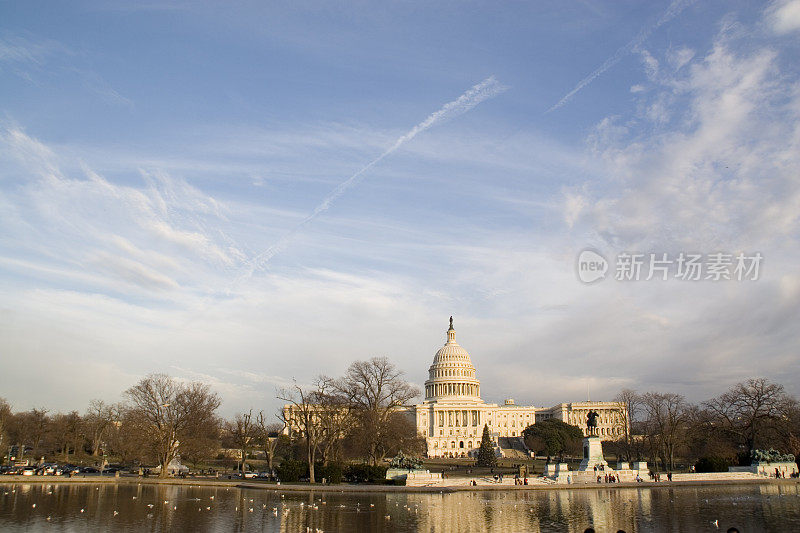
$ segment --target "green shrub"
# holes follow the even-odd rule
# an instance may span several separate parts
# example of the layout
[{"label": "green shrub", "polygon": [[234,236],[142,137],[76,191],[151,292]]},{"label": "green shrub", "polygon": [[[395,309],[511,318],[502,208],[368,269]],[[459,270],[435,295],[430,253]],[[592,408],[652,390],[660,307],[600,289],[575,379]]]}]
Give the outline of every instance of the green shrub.
[{"label": "green shrub", "polygon": [[341,464],[337,463],[332,463],[325,465],[318,463],[315,467],[315,476],[319,482],[324,478],[329,483],[334,484],[338,484],[342,482],[343,474],[343,468]]},{"label": "green shrub", "polygon": [[348,482],[355,483],[382,483],[386,482],[385,476],[386,476],[387,467],[378,465],[375,466],[366,464],[352,464],[345,467],[343,474],[344,479]]},{"label": "green shrub", "polygon": [[276,467],[276,472],[278,479],[282,482],[297,482],[303,473],[309,471],[307,466],[304,462],[288,459],[282,462],[281,464]]},{"label": "green shrub", "polygon": [[730,460],[722,457],[703,457],[698,460],[695,466],[695,470],[699,473],[718,472],[727,472],[730,465]]}]

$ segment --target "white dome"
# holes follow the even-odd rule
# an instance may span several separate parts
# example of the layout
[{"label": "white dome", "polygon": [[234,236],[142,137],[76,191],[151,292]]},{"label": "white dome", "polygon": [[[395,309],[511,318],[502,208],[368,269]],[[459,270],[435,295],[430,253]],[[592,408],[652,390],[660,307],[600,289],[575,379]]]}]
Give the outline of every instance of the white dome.
[{"label": "white dome", "polygon": [[429,369],[429,378],[425,384],[426,400],[459,399],[479,399],[480,391],[475,368],[467,351],[456,342],[456,336],[451,317],[450,326],[447,332],[447,341],[443,347],[438,350]]}]

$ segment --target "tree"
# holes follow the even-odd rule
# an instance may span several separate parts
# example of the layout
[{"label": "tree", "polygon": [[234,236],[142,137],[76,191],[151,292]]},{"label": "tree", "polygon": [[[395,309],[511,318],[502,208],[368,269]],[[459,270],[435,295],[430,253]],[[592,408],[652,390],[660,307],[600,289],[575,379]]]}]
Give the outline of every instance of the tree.
[{"label": "tree", "polygon": [[351,411],[346,398],[336,390],[334,382],[329,378],[320,378],[327,380],[330,387],[331,392],[317,396],[317,402],[316,418],[321,430],[320,443],[321,460],[324,466],[341,457],[342,442],[351,426]]},{"label": "tree", "polygon": [[41,445],[48,435],[48,433],[51,429],[51,419],[47,415],[48,411],[43,408],[35,408],[26,412],[18,413],[14,418],[14,423],[12,426],[14,437],[18,446],[18,458],[21,459],[24,455],[26,445],[30,444],[34,458],[38,456]]},{"label": "tree", "polygon": [[10,406],[5,398],[0,397],[0,453],[5,453],[7,444],[11,444],[8,441],[9,424],[12,420],[13,414]]},{"label": "tree", "polygon": [[118,415],[114,406],[107,404],[103,401],[98,399],[93,399],[89,404],[84,420],[85,425],[91,449],[92,456],[98,456],[102,442],[108,430]]},{"label": "tree", "polygon": [[128,412],[129,422],[141,429],[143,439],[155,456],[160,466],[160,477],[167,477],[169,463],[179,455],[181,444],[193,439],[204,438],[216,427],[216,411],[220,404],[220,398],[206,385],[198,382],[186,383],[179,382],[164,374],[151,374],[126,391],[129,402]]},{"label": "tree", "polygon": [[665,468],[674,469],[674,460],[677,448],[681,444],[685,442],[688,417],[688,406],[683,396],[672,393],[660,393],[650,392],[642,395],[642,403],[646,416],[647,435],[651,442],[651,447],[654,457],[660,457]]},{"label": "tree", "polygon": [[628,461],[633,460],[635,445],[632,436],[633,426],[639,412],[641,405],[641,396],[634,390],[625,388],[616,396],[615,401],[621,403],[625,406],[625,410],[620,410],[618,414],[618,424],[623,436],[623,447],[622,445],[623,454]]},{"label": "tree", "polygon": [[248,453],[257,437],[257,429],[256,422],[252,417],[252,408],[246,413],[242,413],[236,414],[234,420],[227,423],[227,430],[233,441],[241,453],[241,459],[240,470],[243,476],[245,469],[245,465]]},{"label": "tree", "polygon": [[54,416],[52,423],[56,440],[65,460],[69,459],[70,449],[74,453],[76,452],[83,435],[83,421],[77,411],[72,411],[66,414],[59,414]]},{"label": "tree", "polygon": [[786,393],[782,385],[770,382],[763,378],[752,378],[735,385],[728,391],[717,397],[704,403],[704,407],[711,412],[720,428],[739,442],[747,456],[760,445],[767,447],[766,437],[768,433],[781,430],[780,426],[787,422],[793,401]]},{"label": "tree", "polygon": [[296,432],[305,440],[307,460],[309,467],[309,479],[311,483],[315,483],[315,466],[317,451],[324,435],[324,431],[319,421],[318,414],[319,404],[332,393],[332,383],[330,379],[323,377],[318,377],[310,388],[303,388],[295,382],[292,388],[282,389],[277,398],[289,403],[281,413],[285,424],[289,429],[291,433]]},{"label": "tree", "polygon": [[522,433],[527,447],[536,452],[550,456],[567,454],[577,455],[581,448],[581,442],[583,438],[583,431],[578,427],[554,418],[550,418],[527,427]]},{"label": "tree", "polygon": [[214,458],[218,453],[220,446],[220,435],[223,424],[221,419],[216,418],[206,426],[205,431],[193,438],[181,443],[180,450],[181,461],[193,465],[195,468],[203,462]]},{"label": "tree", "polygon": [[272,474],[274,470],[274,462],[275,456],[283,426],[278,423],[269,423],[263,411],[260,411],[256,420],[257,432],[257,440],[262,450],[265,454],[268,464],[268,471]]},{"label": "tree", "polygon": [[478,453],[477,462],[477,466],[490,467],[496,466],[497,462],[494,450],[493,441],[488,427],[485,423],[483,431],[482,437]]},{"label": "tree", "polygon": [[366,361],[357,361],[351,364],[344,377],[336,382],[336,389],[345,398],[353,416],[353,424],[365,455],[372,464],[377,465],[386,455],[395,442],[398,436],[391,428],[397,429],[397,425],[390,424],[390,419],[400,408],[419,395],[419,390],[403,379],[403,372],[399,370],[385,357],[376,357]]}]

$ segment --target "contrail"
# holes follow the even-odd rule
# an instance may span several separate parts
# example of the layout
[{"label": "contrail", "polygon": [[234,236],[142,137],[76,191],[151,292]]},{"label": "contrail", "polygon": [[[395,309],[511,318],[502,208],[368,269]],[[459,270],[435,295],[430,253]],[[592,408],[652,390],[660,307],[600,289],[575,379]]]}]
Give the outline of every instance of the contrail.
[{"label": "contrail", "polygon": [[619,49],[599,67],[583,79],[569,92],[554,105],[546,111],[548,113],[559,108],[569,101],[574,95],[621,60],[625,56],[637,50],[640,45],[656,30],[666,23],[678,16],[685,8],[693,4],[697,0],[674,0],[664,13],[655,23],[642,29],[636,37]]},{"label": "contrail", "polygon": [[281,252],[296,234],[320,215],[329,209],[333,203],[350,188],[359,182],[367,171],[383,159],[419,134],[439,123],[467,112],[482,102],[503,92],[506,88],[492,76],[472,87],[456,99],[447,103],[405,134],[397,139],[393,145],[339,185],[307,216],[299,223],[265,251],[255,257],[249,262],[247,271],[243,277],[250,277],[255,270],[262,268],[276,255]]}]

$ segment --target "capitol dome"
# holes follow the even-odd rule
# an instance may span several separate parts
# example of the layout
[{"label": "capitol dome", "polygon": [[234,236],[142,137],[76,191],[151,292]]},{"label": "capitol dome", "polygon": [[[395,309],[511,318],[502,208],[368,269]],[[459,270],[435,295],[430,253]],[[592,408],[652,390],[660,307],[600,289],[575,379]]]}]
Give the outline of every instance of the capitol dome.
[{"label": "capitol dome", "polygon": [[429,369],[429,378],[425,383],[426,401],[467,400],[475,400],[480,401],[480,383],[476,377],[476,371],[467,351],[456,342],[456,334],[451,316],[450,326],[447,332],[447,341],[443,347],[438,350]]}]

